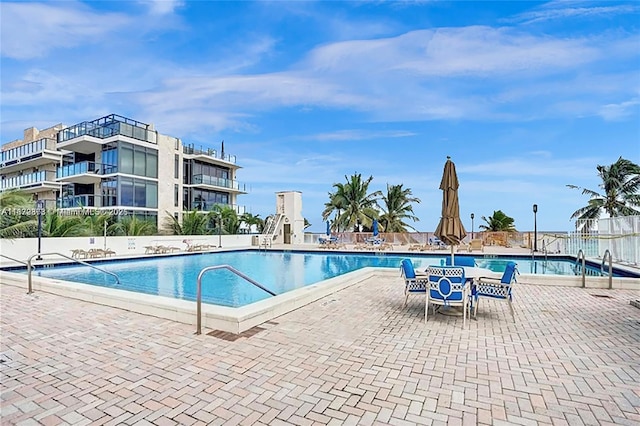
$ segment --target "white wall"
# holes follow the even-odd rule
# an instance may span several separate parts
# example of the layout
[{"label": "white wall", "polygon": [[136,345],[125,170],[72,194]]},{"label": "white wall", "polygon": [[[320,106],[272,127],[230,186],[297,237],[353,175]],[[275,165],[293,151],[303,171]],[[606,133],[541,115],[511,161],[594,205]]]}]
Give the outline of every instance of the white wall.
[{"label": "white wall", "polygon": [[[219,236],[215,235],[173,236],[128,237],[122,236],[106,237],[106,247],[116,252],[116,256],[145,255],[145,246],[160,245],[177,247],[183,252],[186,248],[185,239],[190,240],[196,244],[208,244],[214,246],[219,246]],[[56,252],[70,256],[73,249],[103,249],[105,245],[105,237],[58,237],[54,238],[41,238],[41,253]],[[38,238],[25,238],[27,239],[0,240],[0,254],[25,262],[29,256],[37,253]],[[251,235],[223,235],[220,237],[223,248],[245,248],[251,246]],[[6,266],[14,263],[7,259],[0,256],[0,265]]]}]

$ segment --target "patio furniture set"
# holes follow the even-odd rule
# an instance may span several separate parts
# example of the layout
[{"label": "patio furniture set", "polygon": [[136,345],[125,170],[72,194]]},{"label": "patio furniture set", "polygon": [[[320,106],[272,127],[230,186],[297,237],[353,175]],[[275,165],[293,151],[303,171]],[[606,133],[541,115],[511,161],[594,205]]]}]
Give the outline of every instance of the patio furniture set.
[{"label": "patio furniture set", "polygon": [[514,262],[508,262],[504,272],[501,277],[497,277],[491,270],[476,267],[473,259],[468,257],[455,257],[452,266],[451,257],[447,257],[447,265],[435,266],[429,266],[424,273],[416,272],[410,259],[404,259],[401,263],[401,272],[405,286],[404,292],[405,296],[404,306],[406,306],[409,294],[425,294],[425,324],[428,320],[428,315],[430,304],[434,315],[438,306],[443,313],[449,313],[448,309],[455,307],[462,308],[463,326],[465,328],[467,315],[472,313],[476,320],[480,298],[486,298],[508,302],[514,322],[515,316],[512,301],[512,284],[516,282],[517,266]]}]

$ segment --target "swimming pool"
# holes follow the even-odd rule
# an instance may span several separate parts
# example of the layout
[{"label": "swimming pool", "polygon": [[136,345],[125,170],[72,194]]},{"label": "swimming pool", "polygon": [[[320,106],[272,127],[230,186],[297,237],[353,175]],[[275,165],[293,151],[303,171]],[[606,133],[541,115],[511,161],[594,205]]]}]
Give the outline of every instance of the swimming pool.
[{"label": "swimming pool", "polygon": [[[113,277],[86,266],[68,265],[35,269],[34,274],[39,276],[145,293],[192,301],[196,299],[197,274],[205,267],[223,264],[230,265],[277,294],[283,293],[366,267],[398,268],[402,259],[411,258],[417,270],[431,265],[440,264],[445,255],[413,255],[409,256],[385,254],[322,253],[266,251],[233,251],[198,255],[187,255],[100,262],[100,267],[119,275],[121,285],[116,284]],[[244,306],[268,298],[268,294],[227,270],[216,270],[205,275],[202,282],[202,299],[204,303],[232,307]],[[575,275],[573,268],[575,262],[571,260],[533,260],[522,258],[488,257],[474,256],[478,265],[496,272],[503,272],[507,262],[511,260],[516,262],[521,273]],[[595,274],[599,275],[599,269],[587,266]]]}]

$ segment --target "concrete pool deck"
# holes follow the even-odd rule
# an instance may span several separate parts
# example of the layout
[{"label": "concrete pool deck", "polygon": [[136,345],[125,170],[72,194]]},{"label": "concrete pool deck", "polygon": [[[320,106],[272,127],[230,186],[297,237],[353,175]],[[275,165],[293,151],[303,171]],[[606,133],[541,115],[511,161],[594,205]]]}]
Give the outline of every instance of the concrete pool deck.
[{"label": "concrete pool deck", "polygon": [[424,296],[412,296],[404,309],[403,284],[397,275],[375,275],[238,335],[223,333],[195,336],[193,326],[43,292],[26,295],[24,289],[2,284],[0,362],[2,424],[134,424],[138,425],[245,424],[249,425],[374,424],[410,425],[449,424],[544,424],[563,425],[640,423],[640,311],[628,302],[639,297],[637,290],[580,288],[518,284],[515,290],[516,322],[511,322],[507,304],[483,300],[477,319],[463,329],[461,318],[437,315],[424,322]]}]

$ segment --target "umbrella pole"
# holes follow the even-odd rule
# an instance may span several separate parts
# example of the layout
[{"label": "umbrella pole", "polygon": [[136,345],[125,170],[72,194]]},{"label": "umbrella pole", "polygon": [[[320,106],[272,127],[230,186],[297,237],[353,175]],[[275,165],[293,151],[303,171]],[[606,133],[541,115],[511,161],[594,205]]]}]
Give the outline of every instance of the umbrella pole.
[{"label": "umbrella pole", "polygon": [[454,258],[454,246],[452,243],[451,248],[451,266],[454,266],[455,265]]}]

